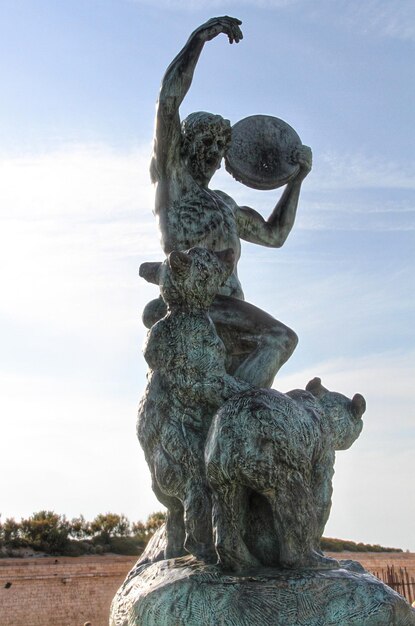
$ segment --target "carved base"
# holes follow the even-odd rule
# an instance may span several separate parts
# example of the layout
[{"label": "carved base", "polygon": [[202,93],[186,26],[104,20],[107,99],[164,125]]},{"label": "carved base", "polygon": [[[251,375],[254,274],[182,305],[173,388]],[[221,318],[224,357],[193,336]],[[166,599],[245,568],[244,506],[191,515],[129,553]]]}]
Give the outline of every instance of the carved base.
[{"label": "carved base", "polygon": [[154,563],[136,564],[113,599],[109,626],[415,626],[415,611],[402,597],[354,562],[342,560],[341,569],[296,571],[263,569],[236,575],[223,573],[216,565],[206,565],[188,556]]}]

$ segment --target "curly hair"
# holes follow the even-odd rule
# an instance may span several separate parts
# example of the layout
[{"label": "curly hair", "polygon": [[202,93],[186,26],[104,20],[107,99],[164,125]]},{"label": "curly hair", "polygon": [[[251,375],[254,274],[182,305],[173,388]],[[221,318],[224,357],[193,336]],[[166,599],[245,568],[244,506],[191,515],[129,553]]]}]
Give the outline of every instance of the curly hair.
[{"label": "curly hair", "polygon": [[[220,133],[224,138],[227,147],[231,140],[231,125],[229,120],[225,119],[219,115],[212,114],[204,111],[200,111],[189,114],[181,123],[182,138],[181,149],[182,156],[187,156],[189,153],[189,148],[197,136],[209,132],[215,135]],[[153,183],[157,182],[160,178],[155,157],[153,156],[150,165],[150,176]]]},{"label": "curly hair", "polygon": [[231,139],[231,128],[230,121],[220,116],[202,111],[189,114],[182,122],[181,125],[183,142],[182,145],[182,152],[186,152],[189,144],[193,141],[196,136],[209,131],[214,133],[218,132],[224,135],[227,144],[229,144]]}]

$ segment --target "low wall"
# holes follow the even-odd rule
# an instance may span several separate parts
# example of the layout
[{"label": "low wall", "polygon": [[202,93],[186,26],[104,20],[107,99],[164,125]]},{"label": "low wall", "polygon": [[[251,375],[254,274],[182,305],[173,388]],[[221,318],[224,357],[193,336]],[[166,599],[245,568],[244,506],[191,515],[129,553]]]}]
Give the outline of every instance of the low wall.
[{"label": "low wall", "polygon": [[[0,559],[0,626],[82,626],[86,621],[90,621],[92,626],[108,626],[109,609],[113,596],[138,558],[113,555],[104,555],[91,557],[57,557],[14,559]],[[345,559],[350,558],[360,561],[367,570],[376,573],[388,566],[404,567],[415,574],[415,553],[331,553],[336,558]]]},{"label": "low wall", "polygon": [[18,559],[0,559],[0,626],[82,626],[87,620],[94,626],[108,626],[110,604],[116,591],[137,559],[137,557],[128,557],[113,555],[104,555],[93,557],[54,557]]},{"label": "low wall", "polygon": [[397,568],[406,568],[411,575],[415,576],[415,553],[409,552],[361,552],[344,552],[340,553],[326,552],[331,556],[337,559],[349,559],[358,561],[369,571],[373,573],[379,572],[389,566],[393,565]]}]

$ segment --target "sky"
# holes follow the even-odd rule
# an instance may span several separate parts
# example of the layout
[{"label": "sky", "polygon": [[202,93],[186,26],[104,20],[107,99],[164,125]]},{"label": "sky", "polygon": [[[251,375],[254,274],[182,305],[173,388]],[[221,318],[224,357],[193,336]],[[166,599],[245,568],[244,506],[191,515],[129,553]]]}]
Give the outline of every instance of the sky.
[{"label": "sky", "polygon": [[[2,65],[0,112],[0,286],[0,413],[2,424],[0,455],[0,519],[26,517],[43,508],[73,517],[82,513],[88,520],[107,510],[125,514],[134,522],[162,508],[151,491],[149,472],[135,434],[137,406],[145,385],[147,367],[140,350],[145,336],[140,313],[158,291],[138,277],[139,264],[163,259],[152,209],[154,202],[148,171],[157,95],[163,72],[195,27],[217,14],[241,18],[244,40],[231,46],[223,35],[206,44],[180,116],[205,109],[230,119],[232,124],[251,114],[269,114],[286,120],[313,150],[315,166],[303,184],[296,224],[282,249],[275,250],[244,243],[239,273],[246,298],[295,330],[300,340],[296,350],[273,384],[280,392],[303,387],[316,375],[326,387],[352,396],[359,391],[368,401],[362,434],[350,450],[337,453],[332,513],[324,535],[415,551],[413,478],[415,436],[413,400],[415,363],[414,322],[415,226],[414,83],[415,4],[410,0],[209,0],[70,0],[3,0],[0,6],[0,42]],[[268,217],[281,191],[255,191],[237,182],[222,167],[211,184]]]}]

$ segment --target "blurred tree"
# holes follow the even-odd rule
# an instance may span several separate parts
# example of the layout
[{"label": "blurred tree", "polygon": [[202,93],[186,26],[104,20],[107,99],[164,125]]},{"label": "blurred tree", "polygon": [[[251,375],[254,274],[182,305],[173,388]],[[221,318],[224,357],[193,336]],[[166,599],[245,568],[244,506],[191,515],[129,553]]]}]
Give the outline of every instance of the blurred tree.
[{"label": "blurred tree", "polygon": [[130,523],[126,516],[122,514],[120,515],[108,512],[109,513],[97,515],[90,525],[91,530],[94,535],[98,535],[105,543],[109,543],[110,538],[113,537],[128,536],[130,533]]},{"label": "blurred tree", "polygon": [[153,535],[161,525],[165,523],[166,519],[166,512],[159,511],[150,515],[147,519],[145,526],[149,535]]},{"label": "blurred tree", "polygon": [[148,538],[147,535],[147,529],[144,523],[140,521],[132,523],[131,528],[132,534],[141,542],[146,542]]},{"label": "blurred tree", "polygon": [[69,522],[69,534],[73,539],[80,540],[84,540],[92,536],[93,532],[91,528],[91,523],[86,520],[82,514],[78,517],[74,518]]},{"label": "blurred tree", "polygon": [[7,518],[4,523],[1,524],[0,536],[3,544],[8,547],[12,547],[15,548],[20,546],[24,543],[22,540],[20,530],[20,524],[16,522],[14,518]]},{"label": "blurred tree", "polygon": [[52,511],[47,511],[43,510],[35,513],[27,519],[22,519],[20,525],[21,537],[30,545],[35,549],[40,550],[54,554],[58,554],[65,550],[69,542],[68,536],[70,527],[68,522],[64,516],[60,516]]}]

